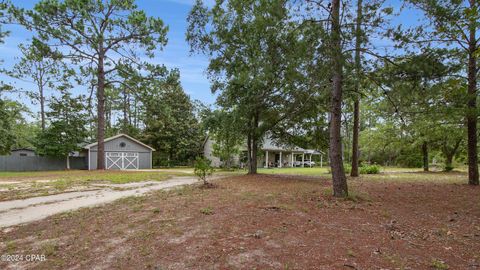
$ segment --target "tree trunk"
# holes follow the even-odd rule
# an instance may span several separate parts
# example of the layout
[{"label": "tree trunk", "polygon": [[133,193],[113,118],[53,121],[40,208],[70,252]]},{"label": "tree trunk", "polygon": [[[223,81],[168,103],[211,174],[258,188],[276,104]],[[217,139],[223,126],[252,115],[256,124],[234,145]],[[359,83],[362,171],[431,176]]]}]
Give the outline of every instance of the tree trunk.
[{"label": "tree trunk", "polygon": [[45,114],[45,102],[44,91],[43,87],[42,82],[40,82],[39,93],[40,112],[41,120],[41,130],[44,131],[45,131],[46,126],[45,121],[46,121]]},{"label": "tree trunk", "polygon": [[122,131],[123,133],[127,133],[127,128],[129,125],[129,121],[128,98],[126,90],[124,88],[123,93],[123,124]]},{"label": "tree trunk", "polygon": [[423,164],[423,170],[426,172],[430,171],[429,170],[429,165],[428,150],[428,146],[427,142],[423,142],[422,146]]},{"label": "tree trunk", "polygon": [[248,168],[248,172],[249,174],[251,170],[252,158],[252,139],[251,132],[249,132],[247,136],[247,158]]},{"label": "tree trunk", "polygon": [[352,150],[351,177],[359,177],[359,142],[360,120],[360,100],[359,95],[361,68],[361,38],[362,32],[361,28],[362,16],[362,0],[358,0],[357,5],[356,36],[355,53],[356,78],[355,79],[355,94],[353,117],[353,131],[352,146]]},{"label": "tree trunk", "polygon": [[[477,48],[476,43],[476,21],[471,18],[469,30],[470,34],[469,40],[468,65],[468,88],[467,121],[467,125],[468,141],[467,145],[468,151],[468,159],[469,185],[479,185],[478,159],[477,154],[477,104],[476,106],[477,98],[477,93],[476,89],[477,83],[477,65],[475,55],[474,55]],[[470,4],[471,8],[476,7],[475,0],[470,0]]]},{"label": "tree trunk", "polygon": [[[98,83],[97,88],[97,140],[98,144],[97,161],[97,170],[105,170],[105,152],[104,148],[105,130],[105,83],[104,60],[104,55],[100,54],[98,59],[97,82]],[[100,51],[104,50],[101,45]]]},{"label": "tree trunk", "polygon": [[258,143],[258,134],[259,114],[256,110],[253,116],[252,123],[252,124],[249,131],[251,146],[250,144],[250,159],[249,170],[248,174],[257,174],[257,165]]},{"label": "tree trunk", "polygon": [[341,40],[340,23],[340,0],[332,0],[332,49],[333,71],[333,84],[331,96],[330,129],[330,147],[329,147],[333,185],[333,192],[335,197],[344,197],[348,195],[348,190],[346,178],[344,170],[342,155],[341,128],[341,116],[342,94],[343,72]]},{"label": "tree trunk", "polygon": [[444,153],[445,155],[445,171],[451,171],[453,168],[453,158],[455,154],[453,151],[452,152],[448,152]]},{"label": "tree trunk", "polygon": [[257,174],[257,163],[258,145],[258,141],[255,135],[252,138],[252,144],[251,148],[252,154],[251,164],[250,167],[249,174]]},{"label": "tree trunk", "polygon": [[69,156],[67,153],[66,160],[66,166],[67,170],[70,170],[70,161]]}]

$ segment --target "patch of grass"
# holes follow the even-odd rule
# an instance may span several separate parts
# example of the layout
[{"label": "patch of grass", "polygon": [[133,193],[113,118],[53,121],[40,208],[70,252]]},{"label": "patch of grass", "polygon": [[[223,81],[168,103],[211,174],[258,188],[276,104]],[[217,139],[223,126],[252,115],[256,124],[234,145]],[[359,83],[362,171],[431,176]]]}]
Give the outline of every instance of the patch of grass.
[{"label": "patch of grass", "polygon": [[311,167],[296,167],[294,168],[271,168],[267,169],[263,168],[258,169],[259,174],[260,173],[267,174],[279,174],[296,175],[317,176],[325,176],[329,174],[329,171],[327,167],[315,167],[309,168]]},{"label": "patch of grass", "polygon": [[384,209],[382,209],[381,212],[381,217],[382,215],[385,219],[386,218],[390,219],[391,217],[391,216],[390,212]]},{"label": "patch of grass", "polygon": [[160,213],[160,209],[159,208],[155,208],[154,210],[153,208],[153,213],[156,214]]},{"label": "patch of grass", "polygon": [[127,197],[121,198],[117,200],[117,203],[121,204],[125,204],[130,205],[135,207],[139,207],[138,206],[146,201],[146,197],[144,196],[129,196]]},{"label": "patch of grass", "polygon": [[[140,171],[98,171],[76,170],[72,170],[70,171],[49,171],[27,172],[0,172],[0,179],[10,179],[32,181],[39,179],[60,180],[73,183],[93,181],[106,181],[112,183],[119,184],[142,181],[161,181],[173,176],[181,176],[192,175],[187,172],[171,170],[153,171],[144,172]],[[66,182],[59,182],[58,185],[64,184]]]},{"label": "patch of grass", "polygon": [[350,189],[350,190],[346,199],[347,200],[355,202],[362,202],[367,201],[365,202],[370,202],[371,200],[370,196],[368,194],[364,193],[357,192]]},{"label": "patch of grass", "polygon": [[46,243],[42,244],[41,249],[41,253],[47,256],[47,257],[50,256],[54,255],[58,249],[58,246],[56,242],[54,241],[47,241]]},{"label": "patch of grass", "polygon": [[188,196],[193,194],[194,190],[194,188],[192,186],[188,185],[184,186],[182,186],[177,188],[174,190],[176,195],[181,196]]},{"label": "patch of grass", "polygon": [[333,188],[329,187],[322,190],[323,197],[324,196],[332,196],[333,194]]},{"label": "patch of grass", "polygon": [[433,259],[431,263],[431,267],[438,270],[445,270],[449,269],[449,267],[446,263],[442,261],[437,259]]},{"label": "patch of grass", "polygon": [[355,253],[351,250],[347,250],[347,256],[352,257],[356,257]]},{"label": "patch of grass", "polygon": [[210,207],[204,207],[206,208],[201,208],[200,211],[202,214],[207,215],[212,215],[214,212],[212,208]]},{"label": "patch of grass", "polygon": [[6,250],[8,253],[12,253],[16,250],[17,246],[15,242],[16,241],[9,241],[7,242],[6,243]]}]

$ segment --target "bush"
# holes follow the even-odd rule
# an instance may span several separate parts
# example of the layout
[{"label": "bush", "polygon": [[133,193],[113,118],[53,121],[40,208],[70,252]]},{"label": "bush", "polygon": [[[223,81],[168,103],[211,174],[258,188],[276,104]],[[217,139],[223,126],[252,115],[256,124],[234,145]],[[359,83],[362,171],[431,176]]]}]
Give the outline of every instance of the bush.
[{"label": "bush", "polygon": [[452,166],[445,166],[444,171],[446,172],[450,172],[455,168]]},{"label": "bush", "polygon": [[208,176],[212,175],[214,170],[212,166],[211,165],[211,161],[203,157],[198,156],[200,157],[197,157],[194,166],[194,172],[195,174],[199,179],[200,180],[204,182],[204,185],[208,185],[207,178]]},{"label": "bush", "polygon": [[379,174],[381,169],[380,166],[376,165],[365,165],[360,167],[360,174]]}]

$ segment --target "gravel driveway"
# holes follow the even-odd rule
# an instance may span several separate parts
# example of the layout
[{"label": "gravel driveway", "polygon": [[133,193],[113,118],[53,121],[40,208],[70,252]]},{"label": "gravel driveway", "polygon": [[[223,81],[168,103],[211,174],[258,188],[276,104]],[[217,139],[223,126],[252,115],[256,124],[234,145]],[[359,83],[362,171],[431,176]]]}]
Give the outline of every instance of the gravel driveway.
[{"label": "gravel driveway", "polygon": [[189,176],[187,177],[174,177],[168,180],[162,181],[151,181],[122,184],[109,184],[97,185],[98,190],[71,192],[47,196],[36,197],[25,199],[0,202],[0,228],[3,228],[42,219],[52,215],[67,211],[75,210],[84,207],[90,207],[114,201],[121,198],[132,196],[139,196],[151,191],[169,189],[198,182],[197,178]]}]

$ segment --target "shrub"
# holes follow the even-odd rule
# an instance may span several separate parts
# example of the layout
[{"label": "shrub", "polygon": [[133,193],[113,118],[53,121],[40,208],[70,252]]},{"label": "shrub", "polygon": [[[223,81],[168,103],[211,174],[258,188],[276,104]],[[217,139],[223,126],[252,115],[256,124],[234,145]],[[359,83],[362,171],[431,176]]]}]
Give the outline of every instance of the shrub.
[{"label": "shrub", "polygon": [[199,178],[199,180],[203,181],[204,185],[208,185],[207,177],[213,174],[214,169],[211,165],[211,161],[203,157],[197,157],[194,166],[194,171],[195,175]]},{"label": "shrub", "polygon": [[376,165],[366,165],[361,167],[360,168],[360,174],[376,174],[380,173],[380,166]]},{"label": "shrub", "polygon": [[444,171],[446,172],[450,172],[455,168],[452,166],[445,166]]}]

